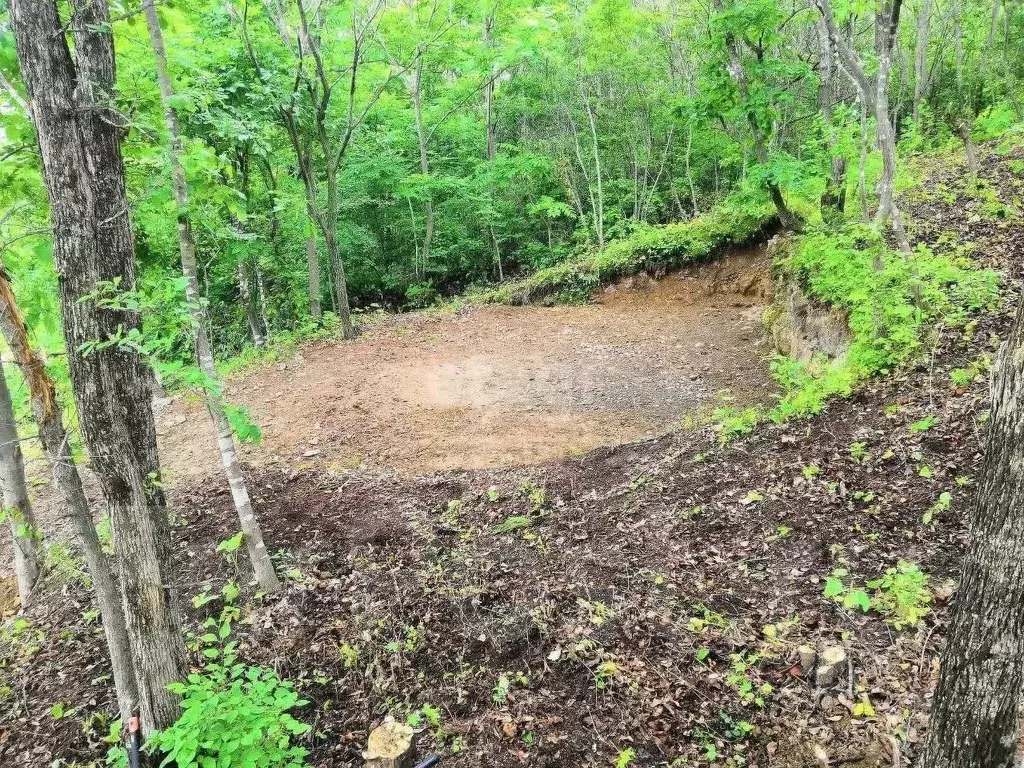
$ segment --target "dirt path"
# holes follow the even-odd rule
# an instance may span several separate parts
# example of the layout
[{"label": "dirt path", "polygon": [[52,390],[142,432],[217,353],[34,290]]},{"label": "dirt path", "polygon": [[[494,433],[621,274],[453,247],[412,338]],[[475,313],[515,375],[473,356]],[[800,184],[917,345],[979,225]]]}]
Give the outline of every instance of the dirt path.
[{"label": "dirt path", "polygon": [[[675,273],[657,282],[643,275],[606,289],[592,305],[543,308],[491,306],[454,314],[418,313],[391,318],[354,341],[306,346],[296,359],[233,379],[227,392],[230,401],[246,406],[265,432],[262,446],[245,448],[245,459],[256,463],[300,461],[337,469],[366,465],[416,472],[443,469],[526,465],[661,433],[701,406],[713,405],[726,389],[739,403],[761,398],[769,386],[759,318],[770,289],[767,260],[759,249],[733,252],[712,264]],[[179,399],[159,419],[162,460],[174,480],[220,471],[219,461],[203,410]]]}]

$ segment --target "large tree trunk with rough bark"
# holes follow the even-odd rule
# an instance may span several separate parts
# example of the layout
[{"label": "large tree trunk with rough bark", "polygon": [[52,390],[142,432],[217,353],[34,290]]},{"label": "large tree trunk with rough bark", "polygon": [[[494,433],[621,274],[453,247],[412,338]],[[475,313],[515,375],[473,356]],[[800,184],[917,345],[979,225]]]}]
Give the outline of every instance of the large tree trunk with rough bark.
[{"label": "large tree trunk with rough bark", "polygon": [[[110,518],[143,729],[147,734],[171,724],[178,717],[179,701],[166,687],[184,675],[185,667],[176,592],[168,571],[170,528],[159,480],[159,464],[147,366],[133,346],[114,343],[128,331],[142,331],[139,313],[127,309],[97,305],[96,292],[116,283],[119,290],[136,290],[134,251],[121,150],[125,119],[114,107],[115,62],[109,10],[104,0],[71,0],[72,22],[61,20],[55,0],[12,0],[9,4],[22,75],[28,89],[51,211],[52,235],[65,343],[81,428]],[[69,28],[76,44],[73,59],[66,35]]]},{"label": "large tree trunk with rough bark", "polygon": [[91,510],[71,449],[70,438],[65,429],[55,385],[42,360],[30,345],[27,329],[14,295],[8,275],[0,267],[0,331],[8,345],[28,387],[30,404],[38,430],[38,436],[51,467],[55,486],[65,505],[65,515],[72,525],[95,591],[110,655],[113,675],[120,713],[124,721],[138,710],[138,696],[124,615],[113,569],[102,548],[93,520]]},{"label": "large tree trunk with rough bark", "polygon": [[1000,350],[991,385],[991,412],[984,463],[971,522],[971,541],[961,572],[960,584],[949,621],[949,632],[935,694],[924,762],[925,768],[1008,768],[1015,763],[1024,679],[1024,475],[1024,305],[1022,301],[1012,333]]},{"label": "large tree trunk with rough bark", "polygon": [[153,0],[144,0],[145,15],[156,64],[157,78],[163,104],[169,140],[172,183],[178,214],[178,231],[182,270],[186,280],[186,297],[191,315],[199,367],[206,379],[205,400],[217,435],[221,458],[243,534],[243,538],[257,580],[263,590],[273,593],[281,587],[263,540],[262,531],[254,512],[238,459],[232,428],[226,415],[222,394],[223,386],[216,369],[213,351],[207,332],[206,308],[200,296],[196,264],[195,245],[189,213],[189,201],[186,178],[181,160],[182,142],[176,112],[172,105],[174,94],[167,69],[166,54],[161,27]]},{"label": "large tree trunk with rough bark", "polygon": [[20,599],[22,606],[30,605],[34,586],[39,575],[40,559],[40,533],[37,528],[28,493],[23,457],[17,431],[12,399],[2,364],[0,364],[0,482],[2,486],[3,512],[8,521],[13,543],[13,565]]}]

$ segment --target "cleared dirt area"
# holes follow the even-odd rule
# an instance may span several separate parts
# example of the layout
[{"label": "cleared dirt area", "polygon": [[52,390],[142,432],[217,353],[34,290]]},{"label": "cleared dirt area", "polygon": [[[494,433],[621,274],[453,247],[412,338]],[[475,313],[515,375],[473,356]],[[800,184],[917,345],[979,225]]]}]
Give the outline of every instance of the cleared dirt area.
[{"label": "cleared dirt area", "polygon": [[[227,398],[248,408],[265,433],[261,446],[244,448],[245,459],[256,464],[303,461],[333,470],[366,465],[418,472],[445,469],[527,465],[666,432],[688,414],[726,398],[742,403],[765,397],[770,388],[760,316],[771,290],[768,260],[760,248],[734,250],[713,262],[656,279],[643,274],[607,288],[588,306],[528,307],[491,306],[454,313],[414,313],[379,321],[356,341],[311,345],[292,360],[234,378]],[[158,417],[162,460],[174,480],[219,472],[219,460],[203,409],[178,399]]]}]

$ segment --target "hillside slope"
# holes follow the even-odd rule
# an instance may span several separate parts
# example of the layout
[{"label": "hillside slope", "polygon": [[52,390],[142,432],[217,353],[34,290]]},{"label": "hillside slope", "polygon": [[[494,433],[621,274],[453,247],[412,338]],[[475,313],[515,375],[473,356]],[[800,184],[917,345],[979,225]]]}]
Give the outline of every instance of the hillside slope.
[{"label": "hillside slope", "polygon": [[[245,661],[273,666],[311,702],[299,714],[314,730],[305,740],[311,765],[358,765],[367,730],[389,713],[417,724],[421,747],[445,752],[450,766],[654,766],[707,764],[800,766],[823,761],[873,767],[915,758],[922,741],[952,581],[957,572],[980,454],[987,399],[983,361],[1005,330],[1024,275],[1020,217],[995,215],[988,199],[967,191],[959,169],[939,166],[906,204],[921,239],[1005,274],[1005,306],[952,332],[940,326],[921,360],[830,404],[815,418],[762,426],[722,449],[713,430],[681,433],[532,467],[405,477],[373,469],[337,474],[295,468],[254,470],[249,475],[261,520],[293,582],[284,594],[263,600],[245,592],[238,600],[245,618],[233,628]],[[100,632],[80,617],[91,608],[88,598],[53,581],[0,672],[7,710],[21,712],[0,737],[0,763],[18,766],[101,759],[106,728],[93,713],[111,708]],[[218,593],[237,569],[214,550],[233,533],[227,489],[206,483],[176,489],[178,571],[185,594]],[[986,154],[981,175],[999,202],[1020,207],[1022,147],[1009,154]],[[822,687],[812,684],[800,663],[800,647],[845,647],[848,658]],[[892,568],[901,591],[867,588],[871,611],[825,596],[826,587],[862,588]],[[190,629],[222,609],[219,597],[190,612]],[[915,571],[927,574],[930,605],[913,604]],[[54,720],[53,704],[75,713]]]}]

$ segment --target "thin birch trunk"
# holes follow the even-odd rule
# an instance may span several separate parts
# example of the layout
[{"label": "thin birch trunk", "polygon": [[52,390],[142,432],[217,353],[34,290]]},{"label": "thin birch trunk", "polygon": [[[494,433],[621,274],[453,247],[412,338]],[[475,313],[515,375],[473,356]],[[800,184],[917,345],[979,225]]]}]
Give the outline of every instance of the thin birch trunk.
[{"label": "thin birch trunk", "polygon": [[254,512],[238,459],[232,430],[226,415],[221,394],[223,387],[216,370],[213,352],[206,331],[207,312],[199,294],[194,241],[188,209],[189,203],[186,179],[181,161],[182,145],[176,112],[171,104],[174,95],[168,72],[162,31],[153,0],[144,0],[145,14],[156,65],[157,75],[169,138],[169,151],[174,195],[178,212],[178,230],[182,270],[186,280],[186,295],[192,320],[199,368],[206,378],[206,402],[217,436],[222,462],[242,529],[243,537],[256,578],[262,589],[268,592],[277,591],[281,587],[263,540],[262,531]]},{"label": "thin birch trunk", "polygon": [[265,274],[258,261],[254,259],[252,264],[257,288],[258,302],[263,335],[265,340],[269,339],[271,335],[271,327],[269,315]]},{"label": "thin birch trunk", "polygon": [[319,324],[322,320],[322,313],[319,260],[315,235],[309,235],[306,239],[306,249],[308,273],[308,292],[311,317]]},{"label": "thin birch trunk", "polygon": [[[589,198],[595,226],[595,234],[599,239],[599,244],[603,245],[603,233],[599,233],[597,227],[597,211],[598,205],[592,181],[582,154],[582,150],[577,129],[575,123],[570,113],[568,120],[574,143],[575,152],[586,187]],[[580,208],[582,219],[582,204]]]},{"label": "thin birch trunk", "polygon": [[[418,145],[421,174],[429,179],[430,169],[426,133],[424,127],[422,111],[422,80],[423,60],[422,51],[417,56],[417,60],[412,77],[407,82],[411,94]],[[432,192],[428,189],[424,205],[425,213],[425,227],[421,252],[423,270],[424,274],[430,261],[431,248],[435,229],[435,218]]]},{"label": "thin birch trunk", "polygon": [[889,113],[888,83],[891,66],[891,52],[887,49],[881,52],[879,56],[876,96],[876,135],[883,162],[883,171],[878,184],[879,207],[875,217],[876,224],[881,227],[888,221],[891,225],[898,248],[907,254],[911,249],[909,239],[903,225],[902,215],[895,202],[895,190],[896,156],[895,137]]},{"label": "thin birch trunk", "polygon": [[251,288],[251,275],[249,271],[246,258],[244,256],[238,260],[237,269],[237,279],[240,296],[254,347],[260,350],[265,344],[265,338],[261,327],[259,315],[256,308]]},{"label": "thin birch trunk", "polygon": [[[691,124],[688,128],[687,142],[685,154],[685,170],[690,193],[692,209],[692,215],[695,217],[699,215],[699,208],[695,185],[691,168],[691,159],[693,135],[693,128]],[[678,203],[678,195],[677,197],[677,205]]]},{"label": "thin birch trunk", "polygon": [[820,57],[819,96],[819,103],[827,135],[827,144],[831,158],[831,172],[820,202],[823,219],[827,222],[839,220],[845,212],[847,167],[845,155],[838,150],[835,127],[833,123],[833,103],[839,96],[838,73],[833,54],[833,46],[824,21],[819,20],[817,26]]},{"label": "thin birch trunk", "polygon": [[922,0],[916,22],[915,64],[915,86],[913,100],[912,113],[915,124],[920,121],[920,109],[925,97],[928,83],[928,49],[931,9],[932,0]]},{"label": "thin birch trunk", "polygon": [[40,537],[28,493],[23,457],[18,436],[12,400],[2,365],[0,362],[0,482],[2,486],[3,512],[8,521],[13,543],[13,565],[21,604],[24,608],[31,604],[33,589],[39,576],[40,564]]},{"label": "thin birch trunk", "polygon": [[875,218],[876,227],[883,228],[886,224],[890,225],[899,249],[905,253],[911,250],[908,236],[904,228],[901,212],[895,204],[894,191],[896,167],[895,134],[890,113],[889,87],[892,64],[892,51],[896,41],[903,0],[883,0],[875,15],[875,54],[877,58],[877,71],[872,82],[862,61],[849,42],[840,32],[836,24],[830,0],[815,0],[833,45],[836,49],[847,73],[858,86],[865,109],[870,103],[876,116],[876,140],[883,157],[883,171],[878,186],[879,205]]},{"label": "thin birch trunk", "polygon": [[604,204],[602,172],[600,158],[600,151],[594,111],[587,99],[585,106],[591,137],[594,161],[596,188],[596,226],[599,248],[604,248],[605,244],[604,233]]},{"label": "thin birch trunk", "polygon": [[867,187],[866,172],[869,145],[868,132],[868,111],[866,101],[862,94],[860,113],[860,121],[861,135],[857,187],[861,207],[862,217],[865,222],[870,221],[870,214]]}]

